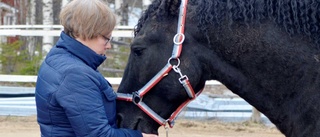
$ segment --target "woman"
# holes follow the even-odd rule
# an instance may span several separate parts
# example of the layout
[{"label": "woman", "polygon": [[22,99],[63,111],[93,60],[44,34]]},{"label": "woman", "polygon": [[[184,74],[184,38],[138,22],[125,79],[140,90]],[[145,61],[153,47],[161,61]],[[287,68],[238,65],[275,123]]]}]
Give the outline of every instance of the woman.
[{"label": "woman", "polygon": [[97,70],[98,66],[106,59],[105,54],[106,50],[111,49],[111,33],[115,26],[116,22],[115,16],[111,11],[106,4],[98,0],[73,0],[64,7],[60,14],[60,19],[61,23],[64,27],[64,31],[61,33],[60,38],[56,44],[47,55],[40,68],[37,81],[36,91],[37,118],[41,131],[41,136],[47,137],[56,136],[68,137],[72,136],[109,137],[152,137],[157,135],[143,134],[140,131],[128,129],[116,129],[116,102],[115,104],[116,95],[111,86]]}]

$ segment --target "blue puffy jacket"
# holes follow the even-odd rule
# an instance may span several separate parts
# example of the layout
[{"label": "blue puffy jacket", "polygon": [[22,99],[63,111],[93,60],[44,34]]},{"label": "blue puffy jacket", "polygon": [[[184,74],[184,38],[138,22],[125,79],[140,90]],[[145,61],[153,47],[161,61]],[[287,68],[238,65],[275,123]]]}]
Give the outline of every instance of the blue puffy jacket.
[{"label": "blue puffy jacket", "polygon": [[40,68],[36,85],[36,96],[37,118],[41,131],[41,136],[46,137],[73,137],[77,136],[82,137],[143,137],[140,131],[125,129],[116,129],[116,95],[111,86],[103,76],[97,71],[97,67],[107,58],[97,54],[89,48],[62,32],[57,43],[47,55]]}]

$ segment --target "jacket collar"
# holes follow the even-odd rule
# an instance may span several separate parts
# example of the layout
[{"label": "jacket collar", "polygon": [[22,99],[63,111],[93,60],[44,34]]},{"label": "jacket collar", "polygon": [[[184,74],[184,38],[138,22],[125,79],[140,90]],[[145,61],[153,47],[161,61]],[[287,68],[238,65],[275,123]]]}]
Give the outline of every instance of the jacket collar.
[{"label": "jacket collar", "polygon": [[106,61],[106,56],[101,55],[97,54],[92,50],[88,47],[84,45],[80,42],[69,36],[65,33],[63,32],[62,31],[59,39],[56,45],[57,48],[62,48],[66,50],[80,59],[86,64],[95,70],[102,64],[105,59]]}]

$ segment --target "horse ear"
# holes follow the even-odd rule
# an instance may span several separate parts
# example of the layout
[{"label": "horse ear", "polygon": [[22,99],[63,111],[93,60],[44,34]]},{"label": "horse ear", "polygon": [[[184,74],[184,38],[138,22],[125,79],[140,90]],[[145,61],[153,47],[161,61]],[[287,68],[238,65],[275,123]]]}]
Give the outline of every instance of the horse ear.
[{"label": "horse ear", "polygon": [[179,9],[181,1],[182,0],[162,0],[161,3],[160,7],[162,8],[160,9],[167,11],[169,15],[178,15],[179,13]]}]

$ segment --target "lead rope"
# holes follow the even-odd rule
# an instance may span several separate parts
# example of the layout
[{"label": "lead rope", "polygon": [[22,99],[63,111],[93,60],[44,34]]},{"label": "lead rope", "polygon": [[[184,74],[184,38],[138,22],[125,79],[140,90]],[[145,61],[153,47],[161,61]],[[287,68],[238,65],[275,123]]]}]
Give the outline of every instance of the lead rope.
[{"label": "lead rope", "polygon": [[169,127],[165,125],[164,127],[166,131],[166,137],[170,136],[169,135]]}]

